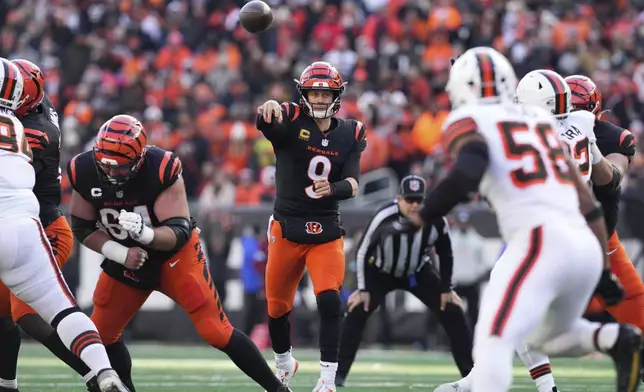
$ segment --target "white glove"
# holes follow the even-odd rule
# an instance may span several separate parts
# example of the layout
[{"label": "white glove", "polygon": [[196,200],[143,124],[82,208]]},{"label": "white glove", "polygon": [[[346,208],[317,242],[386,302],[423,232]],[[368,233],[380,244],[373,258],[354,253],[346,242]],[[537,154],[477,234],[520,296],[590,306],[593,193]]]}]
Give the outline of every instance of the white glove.
[{"label": "white glove", "polygon": [[119,217],[119,224],[124,230],[128,231],[132,238],[141,243],[146,245],[152,242],[154,238],[154,230],[144,224],[142,215],[140,214],[121,210]]}]

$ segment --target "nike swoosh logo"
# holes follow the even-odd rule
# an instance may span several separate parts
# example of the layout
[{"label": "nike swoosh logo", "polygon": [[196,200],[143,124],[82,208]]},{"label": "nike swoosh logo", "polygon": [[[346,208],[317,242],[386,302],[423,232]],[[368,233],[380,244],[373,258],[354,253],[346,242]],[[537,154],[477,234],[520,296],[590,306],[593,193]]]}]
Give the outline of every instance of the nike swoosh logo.
[{"label": "nike swoosh logo", "polygon": [[172,268],[181,260],[177,260],[173,262],[170,262],[169,264],[170,268]]},{"label": "nike swoosh logo", "polygon": [[614,249],[606,253],[607,255],[611,255],[617,251],[617,249]]}]

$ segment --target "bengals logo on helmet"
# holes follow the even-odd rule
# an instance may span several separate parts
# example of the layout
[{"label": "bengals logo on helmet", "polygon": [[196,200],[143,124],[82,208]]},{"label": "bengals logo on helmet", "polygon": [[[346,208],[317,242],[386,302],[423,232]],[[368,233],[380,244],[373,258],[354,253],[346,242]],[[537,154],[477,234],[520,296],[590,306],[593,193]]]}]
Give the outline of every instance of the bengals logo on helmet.
[{"label": "bengals logo on helmet", "polygon": [[565,79],[571,90],[571,102],[574,110],[585,110],[591,112],[596,115],[598,115],[601,109],[602,103],[602,96],[600,91],[592,80],[592,79],[582,75],[572,75],[565,78]]},{"label": "bengals logo on helmet", "polygon": [[20,105],[16,111],[16,115],[20,117],[24,116],[26,113],[36,108],[42,101],[44,97],[44,77],[42,72],[38,66],[28,60],[20,59],[11,60],[11,62],[17,66],[23,78],[23,88]]},{"label": "bengals logo on helmet", "polygon": [[310,222],[306,222],[305,227],[306,233],[314,235],[320,234],[323,232],[323,228],[321,223],[313,221],[308,221]]}]

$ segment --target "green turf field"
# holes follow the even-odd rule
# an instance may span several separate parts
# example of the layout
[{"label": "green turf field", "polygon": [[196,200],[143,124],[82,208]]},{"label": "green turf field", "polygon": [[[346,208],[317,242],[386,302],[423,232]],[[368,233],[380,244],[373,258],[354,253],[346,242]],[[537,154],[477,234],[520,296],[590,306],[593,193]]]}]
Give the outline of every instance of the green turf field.
[{"label": "green turf field", "polygon": [[[242,392],[261,391],[228,361],[225,356],[215,350],[199,346],[130,345],[134,363],[134,380],[138,392],[169,391],[203,392],[208,391],[227,391]],[[457,372],[449,356],[424,352],[362,350],[359,355],[345,388],[338,390],[344,392],[371,391],[396,392],[414,390],[431,392],[436,385],[457,378]],[[84,385],[78,377],[44,349],[34,344],[22,344],[19,366],[20,392],[38,392],[43,391],[62,392],[85,391]],[[604,392],[614,391],[614,371],[610,362],[605,359],[582,359],[578,360],[555,360],[553,366],[560,392],[573,391]],[[296,349],[294,353],[300,362],[300,368],[291,388],[296,392],[311,391],[317,381],[319,368],[315,351]],[[533,383],[526,374],[526,370],[517,362],[515,368],[514,390],[537,391]]]}]

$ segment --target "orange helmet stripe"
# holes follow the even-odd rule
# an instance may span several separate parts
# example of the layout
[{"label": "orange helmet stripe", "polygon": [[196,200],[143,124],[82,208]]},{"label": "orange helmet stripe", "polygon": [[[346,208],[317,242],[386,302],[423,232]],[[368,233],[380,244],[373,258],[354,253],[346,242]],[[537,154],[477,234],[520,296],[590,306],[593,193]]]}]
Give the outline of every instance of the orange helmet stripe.
[{"label": "orange helmet stripe", "polygon": [[566,113],[566,94],[565,87],[561,80],[548,72],[540,72],[548,81],[554,89],[555,93],[555,114],[562,114]]},{"label": "orange helmet stripe", "polygon": [[496,89],[495,72],[493,62],[491,57],[487,54],[477,54],[476,57],[479,65],[481,82],[481,97],[496,97],[498,94]]}]

